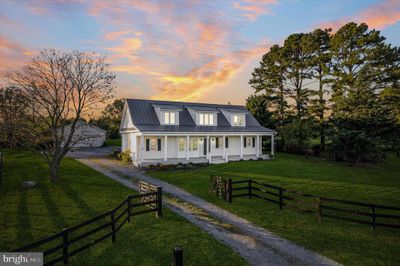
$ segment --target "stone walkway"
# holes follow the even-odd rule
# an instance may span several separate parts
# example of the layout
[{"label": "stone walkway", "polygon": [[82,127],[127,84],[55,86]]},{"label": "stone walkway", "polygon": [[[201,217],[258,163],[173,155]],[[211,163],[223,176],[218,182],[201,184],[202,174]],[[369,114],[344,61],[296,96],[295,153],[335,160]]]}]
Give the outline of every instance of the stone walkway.
[{"label": "stone walkway", "polygon": [[136,184],[139,179],[162,187],[164,194],[164,202],[165,206],[186,219],[236,251],[251,265],[340,265],[340,264],[326,257],[297,245],[253,224],[248,221],[214,205],[177,187],[147,175],[138,169],[130,165],[123,165],[118,161],[106,158],[80,158],[78,160],[120,183],[130,188],[137,190]]}]

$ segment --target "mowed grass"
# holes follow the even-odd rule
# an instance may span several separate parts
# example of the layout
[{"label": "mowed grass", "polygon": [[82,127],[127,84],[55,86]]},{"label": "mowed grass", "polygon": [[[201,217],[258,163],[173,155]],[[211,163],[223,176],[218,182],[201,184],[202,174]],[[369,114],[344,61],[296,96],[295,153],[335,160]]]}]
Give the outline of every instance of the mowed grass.
[{"label": "mowed grass", "polygon": [[116,146],[121,147],[121,139],[119,138],[115,139],[106,139],[104,145],[107,146]]},{"label": "mowed grass", "polygon": [[[62,164],[59,181],[54,184],[49,181],[46,164],[40,156],[28,151],[14,151],[6,150],[3,181],[0,193],[0,251],[8,251],[30,243],[60,231],[61,229],[77,224],[115,207],[129,195],[134,192],[73,159],[66,158]],[[71,265],[170,265],[172,258],[172,250],[174,246],[181,246],[184,250],[184,259],[186,265],[247,265],[245,261],[236,253],[210,236],[182,218],[164,208],[163,217],[158,219],[151,213],[133,217],[131,223],[124,225],[117,235],[116,241],[113,245],[110,238],[75,256],[70,259]],[[20,183],[24,180],[33,180],[37,182],[36,188],[23,188]]]},{"label": "mowed grass", "polygon": [[153,176],[178,186],[198,196],[269,230],[277,234],[347,265],[400,265],[400,229],[378,228],[373,232],[368,225],[354,224],[325,218],[320,224],[315,215],[300,213],[288,209],[281,211],[277,205],[257,199],[239,198],[234,198],[231,204],[225,202],[209,192],[210,175],[215,174],[239,180],[249,178],[270,184],[323,196],[350,200],[354,200],[400,207],[400,157],[390,156],[383,163],[358,166],[353,166],[311,158],[307,159],[302,156],[286,154],[278,154],[277,159],[272,161],[253,161],[231,162],[227,164],[213,165],[204,168],[192,170],[181,170],[173,172],[148,172]]}]

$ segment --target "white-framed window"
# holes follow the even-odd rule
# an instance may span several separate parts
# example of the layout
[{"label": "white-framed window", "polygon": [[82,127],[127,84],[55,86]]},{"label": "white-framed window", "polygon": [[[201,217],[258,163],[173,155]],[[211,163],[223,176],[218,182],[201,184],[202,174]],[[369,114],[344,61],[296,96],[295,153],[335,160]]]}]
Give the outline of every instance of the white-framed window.
[{"label": "white-framed window", "polygon": [[252,137],[246,137],[246,146],[248,147],[252,147]]},{"label": "white-framed window", "polygon": [[175,123],[175,112],[164,112],[164,124],[169,125],[174,125]]},{"label": "white-framed window", "polygon": [[161,151],[161,138],[153,137],[149,138],[146,138],[145,149],[145,151]]},{"label": "white-framed window", "polygon": [[244,124],[244,115],[240,114],[234,114],[233,117],[233,125],[236,126],[243,126]]},{"label": "white-framed window", "polygon": [[178,144],[179,151],[185,151],[185,138],[180,138],[179,137]]},{"label": "white-framed window", "polygon": [[197,151],[198,149],[198,138],[190,138],[190,143],[189,147],[190,151]]},{"label": "white-framed window", "polygon": [[214,114],[212,113],[200,113],[199,118],[199,124],[202,125],[213,125],[214,123]]}]

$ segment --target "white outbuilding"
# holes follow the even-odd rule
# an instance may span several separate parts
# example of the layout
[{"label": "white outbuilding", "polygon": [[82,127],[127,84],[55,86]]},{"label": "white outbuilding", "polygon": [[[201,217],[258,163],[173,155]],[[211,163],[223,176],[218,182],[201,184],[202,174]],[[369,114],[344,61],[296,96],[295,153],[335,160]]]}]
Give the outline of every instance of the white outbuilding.
[{"label": "white outbuilding", "polygon": [[[80,120],[76,125],[74,134],[71,147],[73,148],[94,147],[99,147],[103,146],[106,138],[106,131],[100,128]],[[65,133],[69,132],[71,125],[67,125],[65,128]]]}]

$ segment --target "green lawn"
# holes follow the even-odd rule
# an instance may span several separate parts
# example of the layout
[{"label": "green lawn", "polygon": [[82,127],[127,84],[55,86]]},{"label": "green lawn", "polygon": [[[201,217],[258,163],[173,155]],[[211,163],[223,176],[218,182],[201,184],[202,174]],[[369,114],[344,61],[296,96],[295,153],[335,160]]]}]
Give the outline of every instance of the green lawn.
[{"label": "green lawn", "polygon": [[119,138],[117,139],[106,139],[105,143],[103,144],[106,146],[116,146],[120,147],[121,145],[121,139]]},{"label": "green lawn", "polygon": [[[131,190],[80,163],[72,159],[65,159],[62,164],[61,178],[55,185],[49,181],[46,165],[41,157],[28,151],[7,151],[5,153],[5,171],[3,177],[3,184],[0,191],[0,251],[8,251],[55,233],[66,227],[74,225],[113,208],[130,194],[134,194]],[[245,261],[236,253],[190,223],[164,208],[164,216],[157,220],[152,213],[133,217],[130,223],[125,225],[117,235],[117,240],[113,245],[110,239],[105,240],[94,247],[72,258],[70,262],[77,265],[169,265],[172,258],[172,250],[175,245],[183,246],[184,252],[184,258],[187,265],[246,265]],[[37,187],[28,189],[20,187],[22,180],[33,180],[37,182]]]},{"label": "green lawn", "polygon": [[400,229],[377,228],[374,233],[368,226],[326,219],[320,224],[315,216],[287,210],[280,211],[277,205],[256,199],[234,198],[233,203],[227,203],[208,192],[209,181],[211,173],[238,180],[251,178],[290,189],[298,190],[323,196],[352,200],[359,200],[372,203],[400,206],[400,157],[390,156],[385,162],[374,165],[352,166],[312,158],[306,159],[302,156],[286,154],[278,154],[277,159],[272,161],[247,161],[216,165],[194,170],[181,170],[173,172],[149,172],[150,175],[174,184],[204,199],[243,217],[275,233],[347,265],[400,265],[400,258],[398,254],[400,247]]}]

